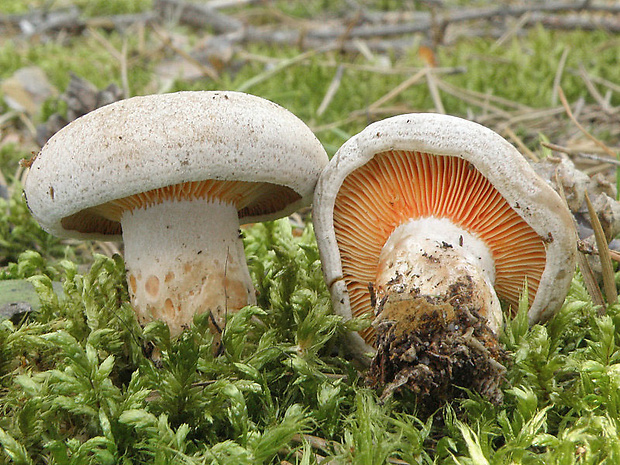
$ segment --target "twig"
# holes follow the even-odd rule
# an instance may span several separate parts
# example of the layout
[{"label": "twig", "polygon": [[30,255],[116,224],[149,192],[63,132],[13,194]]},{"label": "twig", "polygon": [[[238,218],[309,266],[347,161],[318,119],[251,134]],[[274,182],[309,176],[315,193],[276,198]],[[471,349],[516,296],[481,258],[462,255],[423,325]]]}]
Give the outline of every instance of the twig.
[{"label": "twig", "polygon": [[[155,9],[163,15],[176,13],[179,21],[197,27],[209,26],[220,32],[235,33],[235,41],[298,44],[302,44],[307,47],[317,47],[327,42],[332,43],[343,38],[352,39],[364,39],[405,35],[417,33],[429,33],[435,28],[445,29],[446,25],[462,22],[478,20],[488,20],[495,17],[522,16],[529,12],[594,11],[604,11],[610,13],[620,13],[620,6],[610,6],[590,5],[584,6],[583,2],[558,2],[487,8],[458,9],[448,10],[434,17],[417,14],[410,22],[366,25],[351,27],[351,23],[345,25],[335,22],[330,24],[316,23],[300,30],[300,28],[273,31],[272,27],[257,27],[245,26],[239,21],[205,6],[178,0],[155,0]],[[591,25],[593,27],[609,27],[613,29],[613,19],[605,23]],[[349,42],[340,45],[345,48],[355,49],[355,43]],[[540,20],[550,21],[555,18],[544,17]],[[395,44],[386,44],[393,49]],[[532,22],[533,15],[528,22]],[[374,43],[368,45],[375,47]],[[406,45],[411,46],[409,41]]]},{"label": "twig", "polygon": [[209,0],[204,6],[211,9],[219,9],[234,8],[259,3],[263,0]]},{"label": "twig", "polygon": [[37,9],[26,14],[14,15],[0,15],[0,28],[19,30],[28,37],[37,34],[41,35],[62,30],[67,30],[75,33],[79,33],[88,27],[112,30],[121,30],[138,23],[151,23],[156,17],[154,12],[146,12],[134,14],[113,15],[100,17],[82,18],[80,9],[72,5],[71,7],[52,10],[45,8]]},{"label": "twig", "polygon": [[228,15],[226,15],[207,5],[176,0],[154,0],[153,9],[162,17],[173,17],[180,22],[195,27],[203,27],[207,26],[212,28],[216,34],[228,33],[240,31],[244,26],[242,22]]},{"label": "twig", "polygon": [[585,153],[580,151],[576,151],[572,149],[555,144],[546,142],[541,142],[541,145],[554,151],[568,154],[577,156],[583,158],[594,160],[618,166],[620,166],[620,160],[616,159],[591,153]]},{"label": "twig", "polygon": [[606,157],[594,154],[578,152],[575,155],[579,157],[606,163],[617,166],[620,166],[620,160],[609,158],[611,157]]},{"label": "twig", "polygon": [[[597,76],[589,76],[590,80],[594,82],[602,85],[617,93],[620,93],[620,85],[617,84],[605,79],[601,78]],[[571,70],[569,70],[569,72],[573,73],[577,73],[575,71]]]},{"label": "twig", "polygon": [[[543,25],[546,29],[569,30],[604,30],[610,33],[615,33],[620,32],[620,21],[616,18],[608,18],[603,16],[597,17],[587,17],[579,14],[571,15],[553,15],[541,13],[533,13],[528,21],[528,25]],[[618,14],[617,10],[614,14]]]},{"label": "twig", "polygon": [[85,26],[88,27],[107,30],[123,30],[136,25],[150,24],[156,21],[157,17],[155,12],[147,12],[135,14],[115,15],[100,17],[89,18],[85,19]]}]

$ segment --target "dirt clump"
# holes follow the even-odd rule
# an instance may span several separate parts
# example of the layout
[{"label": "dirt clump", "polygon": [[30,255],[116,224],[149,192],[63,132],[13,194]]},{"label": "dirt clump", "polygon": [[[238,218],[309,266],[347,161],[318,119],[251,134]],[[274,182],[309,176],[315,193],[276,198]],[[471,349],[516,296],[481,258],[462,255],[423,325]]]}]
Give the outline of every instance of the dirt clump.
[{"label": "dirt clump", "polygon": [[422,408],[433,410],[449,400],[463,395],[463,388],[476,391],[495,404],[502,403],[503,395],[500,387],[504,378],[506,355],[498,342],[497,337],[467,298],[471,283],[464,279],[451,285],[448,294],[439,296],[415,295],[411,293],[397,294],[393,293],[377,302],[377,316],[373,324],[377,332],[377,351],[367,375],[367,381],[373,388],[381,388],[383,400],[406,386],[415,393]]}]

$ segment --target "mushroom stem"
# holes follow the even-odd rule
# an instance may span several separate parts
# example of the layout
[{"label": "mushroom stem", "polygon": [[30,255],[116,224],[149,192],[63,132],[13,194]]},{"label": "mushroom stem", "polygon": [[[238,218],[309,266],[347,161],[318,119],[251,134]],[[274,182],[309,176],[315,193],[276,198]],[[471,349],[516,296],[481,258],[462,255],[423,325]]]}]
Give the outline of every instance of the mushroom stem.
[{"label": "mushroom stem", "polygon": [[172,336],[176,336],[192,324],[194,315],[210,311],[212,331],[219,334],[223,330],[227,313],[236,311],[246,305],[255,303],[255,296],[246,261],[242,242],[239,237],[239,221],[236,206],[218,200],[194,199],[190,200],[168,200],[154,205],[125,212],[121,219],[125,249],[125,258],[129,288],[133,307],[141,324],[145,324],[153,320],[161,320],[168,324]]},{"label": "mushroom stem", "polygon": [[501,307],[493,286],[495,275],[494,262],[490,251],[483,241],[444,218],[425,218],[410,221],[396,228],[385,244],[379,257],[378,271],[371,292],[375,315],[373,323],[377,336],[377,352],[371,364],[368,378],[371,383],[383,387],[384,398],[406,383],[416,392],[430,396],[434,403],[450,397],[453,385],[474,389],[496,403],[502,400],[501,384],[505,370],[502,364],[503,354],[497,338],[502,319]]},{"label": "mushroom stem", "polygon": [[401,225],[394,230],[381,251],[374,288],[376,325],[384,320],[394,318],[395,307],[403,308],[403,304],[395,303],[406,301],[408,325],[421,323],[429,316],[423,314],[430,308],[429,304],[443,308],[444,318],[454,319],[456,311],[469,311],[485,318],[490,329],[497,334],[502,322],[502,310],[494,288],[495,270],[493,258],[490,250],[483,241],[445,218],[424,218],[410,221]]}]

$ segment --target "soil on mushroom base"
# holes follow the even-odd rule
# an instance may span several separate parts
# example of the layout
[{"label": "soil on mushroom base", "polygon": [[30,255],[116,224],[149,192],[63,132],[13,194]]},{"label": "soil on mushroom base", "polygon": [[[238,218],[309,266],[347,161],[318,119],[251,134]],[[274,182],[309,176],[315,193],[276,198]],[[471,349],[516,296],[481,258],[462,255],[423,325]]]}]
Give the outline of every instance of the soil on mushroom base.
[{"label": "soil on mushroom base", "polygon": [[475,390],[497,405],[504,399],[500,387],[504,379],[506,356],[495,335],[489,328],[486,321],[470,303],[468,297],[472,284],[465,278],[451,286],[448,296],[410,296],[400,299],[397,293],[378,303],[378,316],[374,324],[377,334],[377,351],[367,375],[367,381],[371,386],[383,388],[382,398],[386,398],[404,388],[410,389],[415,393],[421,411],[430,413],[447,401],[462,396],[464,392],[462,388]]}]

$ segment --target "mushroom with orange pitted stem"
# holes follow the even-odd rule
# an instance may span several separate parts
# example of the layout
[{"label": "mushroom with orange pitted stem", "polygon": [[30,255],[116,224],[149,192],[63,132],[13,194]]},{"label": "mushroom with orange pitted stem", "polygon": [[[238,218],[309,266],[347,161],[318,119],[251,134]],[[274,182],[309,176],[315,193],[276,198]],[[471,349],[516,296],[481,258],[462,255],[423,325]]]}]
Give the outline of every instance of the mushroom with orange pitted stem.
[{"label": "mushroom with orange pitted stem", "polygon": [[43,228],[53,234],[64,237],[111,240],[123,239],[130,296],[140,324],[159,319],[167,323],[173,337],[191,324],[195,314],[210,312],[212,325],[218,333],[224,326],[226,314],[256,301],[240,237],[239,224],[282,217],[311,202],[314,186],[328,159],[324,149],[308,127],[289,111],[267,100],[239,92],[180,92],[130,98],[98,109],[72,122],[49,140],[32,164],[25,185],[28,206]]},{"label": "mushroom with orange pitted stem", "polygon": [[433,114],[405,114],[374,123],[345,143],[322,172],[315,191],[313,218],[324,273],[336,312],[347,318],[370,314],[373,325],[350,338],[357,353],[375,352],[369,372],[370,382],[385,387],[384,396],[405,384],[421,395],[440,400],[454,395],[454,385],[475,389],[497,403],[502,397],[499,387],[503,374],[503,353],[497,338],[503,319],[502,301],[514,310],[526,284],[529,292],[529,320],[531,324],[546,320],[559,309],[569,288],[575,267],[576,245],[574,229],[568,209],[553,189],[537,176],[517,150],[497,134],[481,125],[455,117]]}]

